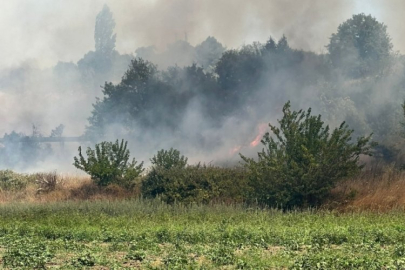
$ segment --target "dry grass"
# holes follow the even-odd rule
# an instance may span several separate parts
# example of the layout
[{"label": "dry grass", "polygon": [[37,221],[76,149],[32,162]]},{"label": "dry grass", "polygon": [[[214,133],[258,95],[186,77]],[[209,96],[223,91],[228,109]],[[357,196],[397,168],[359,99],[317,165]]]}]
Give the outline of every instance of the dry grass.
[{"label": "dry grass", "polygon": [[[340,183],[332,192],[332,196],[324,206],[326,208],[344,211],[370,210],[375,211],[387,211],[395,209],[405,209],[405,171],[396,169],[392,166],[385,167],[377,166],[366,168],[358,177]],[[0,204],[12,202],[36,202],[41,203],[63,201],[102,200],[117,200],[129,198],[140,197],[140,192],[139,187],[129,191],[116,185],[111,185],[107,187],[99,187],[93,183],[89,176],[70,175],[66,174],[46,173],[48,174],[36,174],[37,178],[35,182],[30,183],[26,188],[20,191],[8,191],[0,190]]]},{"label": "dry grass", "polygon": [[328,205],[344,210],[362,210],[385,211],[401,208],[401,209],[405,208],[405,171],[396,169],[392,166],[386,167],[374,167],[366,169],[357,177],[341,183],[332,191],[332,202]]},{"label": "dry grass", "polygon": [[99,187],[93,183],[89,176],[83,176],[63,174],[58,174],[54,173],[46,173],[36,174],[35,182],[28,184],[26,188],[20,191],[12,191],[0,190],[0,204],[3,204],[11,202],[48,202],[67,201],[90,200],[116,200],[139,196],[139,190],[137,189],[129,191],[121,187],[115,185],[111,185],[107,187]]}]

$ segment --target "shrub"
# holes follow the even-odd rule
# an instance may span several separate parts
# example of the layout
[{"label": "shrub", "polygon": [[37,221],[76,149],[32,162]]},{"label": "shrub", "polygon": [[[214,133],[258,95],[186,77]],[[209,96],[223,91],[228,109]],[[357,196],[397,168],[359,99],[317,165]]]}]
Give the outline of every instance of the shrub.
[{"label": "shrub", "polygon": [[290,110],[290,101],[283,106],[283,118],[279,120],[280,128],[269,124],[271,130],[276,138],[272,138],[267,132],[262,139],[262,144],[266,147],[258,155],[258,161],[241,155],[249,172],[250,181],[256,197],[261,203],[286,208],[300,206],[304,207],[319,205],[338,181],[358,173],[363,165],[359,165],[360,154],[371,155],[371,149],[374,143],[370,143],[370,136],[366,137],[359,137],[355,143],[352,142],[351,136],[353,132],[344,122],[330,133],[329,126],[324,126],[320,116],[311,116],[311,109],[296,112]]},{"label": "shrub", "polygon": [[120,144],[117,139],[116,143],[108,142],[104,142],[95,145],[95,151],[88,147],[86,152],[87,156],[87,160],[83,157],[80,146],[79,148],[79,158],[74,157],[74,165],[75,167],[84,171],[89,174],[94,182],[99,186],[106,186],[113,183],[123,186],[129,186],[143,171],[143,161],[138,166],[134,158],[130,164],[129,159],[130,153],[127,149],[127,143],[122,140]]},{"label": "shrub", "polygon": [[247,182],[243,168],[223,168],[211,166],[199,165],[194,166],[180,167],[173,167],[169,169],[161,168],[153,168],[142,183],[142,193],[144,197],[155,197],[160,196],[162,200],[168,203],[178,202],[191,203],[207,203],[213,200],[221,200],[242,201],[247,189]]},{"label": "shrub", "polygon": [[26,175],[22,174],[16,173],[10,170],[0,170],[0,189],[2,190],[11,191],[15,191],[24,189],[30,181],[30,177]]},{"label": "shrub", "polygon": [[182,154],[180,157],[180,152],[177,150],[172,148],[169,150],[165,150],[163,149],[159,151],[158,152],[151,160],[152,165],[156,167],[167,169],[169,169],[173,167],[184,168],[187,164],[188,158],[185,158]]},{"label": "shrub", "polygon": [[142,194],[146,197],[153,197],[160,196],[162,200],[168,203],[179,202],[207,202],[212,198],[219,194],[216,184],[212,177],[207,177],[207,172],[204,166],[196,165],[198,166],[190,166],[182,168],[180,167],[173,167],[169,169],[157,167],[152,169],[142,184]]},{"label": "shrub", "polygon": [[35,182],[36,182],[38,186],[37,193],[46,193],[51,192],[56,190],[59,185],[63,182],[63,180],[59,178],[56,172],[52,172],[48,173],[38,173],[34,176],[37,178]]}]

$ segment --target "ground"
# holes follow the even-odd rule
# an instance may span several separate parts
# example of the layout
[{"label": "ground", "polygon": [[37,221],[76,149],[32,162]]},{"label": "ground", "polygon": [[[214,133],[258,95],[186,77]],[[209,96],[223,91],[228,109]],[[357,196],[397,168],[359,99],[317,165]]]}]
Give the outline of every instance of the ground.
[{"label": "ground", "polygon": [[37,203],[11,203],[0,206],[0,251],[3,267],[13,269],[20,267],[29,269],[36,267],[71,269],[83,268],[100,269],[265,269],[400,269],[405,267],[405,216],[403,211],[398,209],[383,213],[365,211],[340,213],[336,211],[314,210],[283,212],[277,210],[231,205],[192,206],[166,205],[158,201],[136,200],[108,201],[108,200],[96,201]]}]

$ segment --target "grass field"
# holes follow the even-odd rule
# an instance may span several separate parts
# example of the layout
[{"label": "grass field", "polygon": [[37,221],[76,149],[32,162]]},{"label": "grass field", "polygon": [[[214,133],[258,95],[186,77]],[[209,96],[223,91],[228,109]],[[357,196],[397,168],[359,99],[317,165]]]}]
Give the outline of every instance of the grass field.
[{"label": "grass field", "polygon": [[13,269],[21,266],[30,269],[37,267],[72,269],[82,268],[111,269],[139,268],[144,269],[328,269],[405,269],[405,216],[403,210],[393,210],[385,213],[371,212],[343,213],[324,211],[301,211],[284,213],[277,210],[220,205],[187,207],[179,205],[169,206],[156,201],[136,200],[110,201],[95,201],[39,203],[11,203],[0,206],[0,253],[3,267]]}]

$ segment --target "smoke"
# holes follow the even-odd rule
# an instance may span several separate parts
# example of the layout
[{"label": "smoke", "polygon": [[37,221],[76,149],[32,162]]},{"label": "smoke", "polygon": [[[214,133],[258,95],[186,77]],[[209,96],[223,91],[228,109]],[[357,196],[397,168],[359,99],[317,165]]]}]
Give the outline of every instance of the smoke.
[{"label": "smoke", "polygon": [[190,43],[195,45],[209,36],[214,36],[221,42],[229,47],[238,47],[244,43],[248,44],[254,41],[264,41],[271,35],[278,38],[285,33],[293,47],[319,52],[323,50],[331,33],[335,31],[338,25],[356,13],[369,13],[388,25],[396,49],[404,52],[405,44],[402,39],[401,11],[404,4],[401,0],[386,1],[382,0],[332,0],[328,1],[318,0],[303,0],[298,2],[293,0],[257,0],[249,1],[237,0],[233,1],[215,0],[198,1],[194,0],[177,0],[173,1],[155,0],[134,1],[130,0],[100,0],[84,1],[43,0],[33,1],[18,0],[4,2],[0,13],[0,28],[3,38],[0,53],[0,68],[17,66],[28,59],[35,59],[41,67],[51,67],[59,61],[75,62],[94,46],[93,36],[95,17],[105,3],[112,9],[117,25],[117,50],[123,53],[133,53],[137,47],[154,45],[161,49],[177,39],[183,39],[186,32]]},{"label": "smoke", "polygon": [[[228,48],[237,48],[256,41],[265,42],[271,35],[277,39],[286,34],[291,47],[319,53],[323,53],[332,33],[336,32],[338,25],[356,13],[370,14],[386,24],[396,50],[405,52],[405,41],[402,34],[401,12],[404,6],[403,1],[365,0],[354,1],[348,0],[302,0],[298,2],[293,0],[255,0],[249,1],[235,0],[231,1],[217,0],[176,0],[172,1],[158,0],[100,0],[84,1],[42,0],[34,1],[17,0],[4,2],[0,13],[0,30],[3,36],[0,57],[0,136],[11,131],[30,133],[32,125],[36,125],[46,137],[59,124],[65,124],[64,136],[80,136],[84,131],[96,97],[101,95],[101,87],[106,79],[88,73],[87,81],[78,70],[76,63],[87,53],[94,49],[94,25],[96,16],[106,3],[114,14],[117,37],[116,50],[122,55],[134,56],[138,47],[155,46],[158,52],[164,52],[168,45],[176,41],[186,39],[193,47],[211,35]],[[160,148],[174,147],[188,153],[191,162],[238,158],[228,153],[234,148],[254,152],[248,145],[257,138],[257,128],[264,122],[275,121],[280,115],[281,107],[286,98],[294,95],[287,94],[278,96],[274,89],[282,89],[287,93],[295,92],[300,86],[288,83],[293,74],[280,74],[277,80],[262,79],[260,89],[254,100],[268,100],[259,104],[242,119],[229,116],[219,129],[207,120],[200,109],[200,100],[194,100],[188,106],[177,133],[148,131],[135,134],[131,149],[138,158],[146,161]],[[65,148],[66,161],[61,153],[53,164],[46,162],[36,169],[69,168],[76,145],[72,145]],[[306,86],[299,95],[302,99],[292,103],[297,107],[306,108],[315,104],[309,97],[316,97],[321,84]],[[372,88],[372,102],[378,107],[395,94],[385,95],[376,89],[383,86],[375,84]],[[113,81],[117,82],[127,64],[124,58]],[[115,125],[111,130],[111,138],[117,138],[121,127]],[[350,111],[354,105],[346,104],[342,98],[341,106]],[[397,77],[388,79],[388,84],[396,85]],[[315,105],[315,111],[323,113],[324,107]],[[344,89],[342,81],[338,89]],[[207,150],[212,151],[211,155],[207,156]],[[355,87],[349,87],[352,94]],[[333,94],[326,99],[334,99]],[[342,119],[337,117],[336,124]],[[200,146],[193,145],[197,141]]]}]

